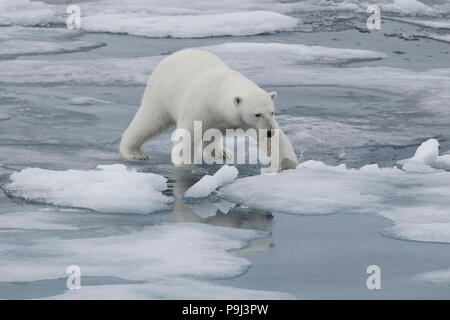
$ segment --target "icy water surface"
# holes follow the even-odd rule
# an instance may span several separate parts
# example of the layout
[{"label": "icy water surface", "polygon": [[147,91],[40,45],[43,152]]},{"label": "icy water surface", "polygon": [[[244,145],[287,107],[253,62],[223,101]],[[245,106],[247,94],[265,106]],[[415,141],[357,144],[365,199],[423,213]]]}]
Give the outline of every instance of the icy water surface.
[{"label": "icy water surface", "polygon": [[[187,2],[129,1],[125,10],[120,1],[81,1],[83,31],[66,30],[63,1],[0,1],[0,299],[43,298],[70,299],[89,298],[179,299],[186,298],[312,299],[345,298],[379,299],[384,298],[450,298],[450,160],[450,57],[448,1],[382,1],[382,30],[366,32],[366,1],[265,1]],[[200,47],[212,52],[265,89],[277,91],[276,115],[302,163],[297,170],[274,176],[259,176],[259,167],[238,166],[239,179],[202,199],[182,199],[185,191],[206,174],[214,174],[221,166],[198,166],[193,169],[174,168],[170,160],[170,130],[144,144],[150,161],[126,161],[117,158],[119,139],[138,108],[146,82],[154,67],[167,54],[188,47]],[[82,290],[66,290],[67,266],[79,265],[82,273]],[[382,290],[367,290],[367,266],[379,265],[382,273]],[[412,158],[420,145],[432,137],[440,143],[406,164],[396,161]]]}]

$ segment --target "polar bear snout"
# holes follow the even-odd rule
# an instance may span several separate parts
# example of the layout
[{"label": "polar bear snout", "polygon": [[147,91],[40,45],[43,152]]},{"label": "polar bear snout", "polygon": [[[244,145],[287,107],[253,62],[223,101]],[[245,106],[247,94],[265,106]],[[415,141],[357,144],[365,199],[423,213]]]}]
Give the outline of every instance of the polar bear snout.
[{"label": "polar bear snout", "polygon": [[273,134],[274,134],[273,129],[269,129],[268,131],[267,129],[267,137],[271,138]]}]

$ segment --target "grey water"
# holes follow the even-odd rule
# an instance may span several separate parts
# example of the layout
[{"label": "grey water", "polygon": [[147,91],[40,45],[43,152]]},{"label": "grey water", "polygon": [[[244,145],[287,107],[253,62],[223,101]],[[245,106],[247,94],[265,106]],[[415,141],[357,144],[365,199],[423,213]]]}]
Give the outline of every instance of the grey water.
[{"label": "grey water", "polygon": [[[218,211],[214,216],[203,218],[188,209],[178,196],[174,210],[145,215],[103,214],[83,209],[59,219],[78,228],[75,230],[8,230],[0,225],[0,246],[16,243],[32,243],[44,238],[89,238],[136,232],[147,226],[164,223],[190,222],[264,231],[269,236],[236,253],[250,260],[253,264],[244,274],[230,279],[212,280],[217,283],[240,288],[286,292],[299,298],[314,299],[399,299],[449,299],[450,287],[412,280],[415,275],[422,272],[448,268],[450,264],[450,248],[448,244],[406,241],[385,236],[383,232],[392,222],[375,214],[357,214],[345,212],[331,215],[297,216],[281,212],[273,213],[237,206],[227,214]],[[170,145],[167,139],[161,139],[162,143],[148,144],[143,148],[152,156],[149,162],[126,161],[117,158],[119,138],[138,109],[144,86],[76,85],[59,84],[49,85],[15,85],[3,83],[0,90],[0,186],[8,183],[11,172],[29,167],[36,167],[53,170],[92,169],[99,164],[123,163],[143,171],[160,174],[169,179],[169,195],[180,194],[205,174],[212,174],[219,167],[199,166],[194,173],[176,174],[170,160]],[[363,138],[353,136],[352,132],[316,132],[313,127],[310,132],[319,134],[324,142],[316,145],[313,141],[294,146],[302,160],[314,159],[330,164],[346,163],[350,167],[359,167],[369,163],[377,163],[381,166],[392,166],[397,160],[411,157],[419,144],[430,137],[439,138],[443,152],[450,150],[449,111],[443,114],[416,110],[410,111],[410,106],[419,103],[419,97],[396,95],[388,92],[350,87],[328,86],[282,86],[264,87],[278,92],[277,115],[319,118],[355,127],[364,132]],[[100,47],[78,52],[59,54],[33,55],[33,59],[70,61],[77,59],[98,59],[164,55],[186,47],[204,46],[229,42],[274,42],[372,50],[386,52],[388,57],[381,60],[354,62],[339,67],[382,66],[396,67],[419,71],[450,67],[450,43],[424,38],[412,41],[385,35],[399,30],[411,34],[421,31],[419,27],[385,19],[381,31],[366,33],[358,29],[365,17],[356,15],[339,23],[329,23],[330,16],[325,14],[301,13],[304,30],[240,37],[218,37],[198,39],[151,38],[100,33],[83,33],[78,37],[85,41],[106,43]],[[44,298],[63,293],[65,289],[65,277],[25,282],[0,282],[0,299]],[[34,203],[0,193],[0,214],[28,211],[36,212],[52,206]],[[382,272],[382,290],[368,290],[366,286],[366,267],[373,264],[380,265]],[[107,100],[111,104],[70,105],[65,96],[86,96]],[[121,284],[131,280],[106,276],[84,278],[86,285]],[[258,168],[240,167],[240,177],[257,174]],[[213,196],[195,203],[216,201]],[[380,139],[380,134],[392,138],[392,144],[387,138]],[[26,59],[31,56],[19,56],[13,59]]]}]

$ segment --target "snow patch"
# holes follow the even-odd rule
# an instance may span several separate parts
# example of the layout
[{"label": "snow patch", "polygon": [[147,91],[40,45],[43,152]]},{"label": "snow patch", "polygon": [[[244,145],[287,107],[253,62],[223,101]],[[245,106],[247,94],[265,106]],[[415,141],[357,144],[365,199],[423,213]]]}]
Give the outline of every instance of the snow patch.
[{"label": "snow patch", "polygon": [[157,174],[137,172],[133,170],[128,170],[126,166],[119,164],[112,165],[99,165],[96,170],[76,170],[58,171],[36,168],[27,168],[11,174],[10,178],[11,182],[5,186],[6,191],[15,196],[31,201],[55,205],[86,208],[101,212],[128,213],[148,213],[168,209],[172,198],[161,194],[167,187],[165,178]]}]

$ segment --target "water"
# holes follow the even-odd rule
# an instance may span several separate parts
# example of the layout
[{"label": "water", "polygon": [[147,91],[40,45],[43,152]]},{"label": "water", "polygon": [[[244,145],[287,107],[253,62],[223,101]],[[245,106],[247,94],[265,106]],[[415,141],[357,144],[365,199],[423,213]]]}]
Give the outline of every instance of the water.
[{"label": "water", "polygon": [[[119,139],[138,108],[147,78],[158,61],[165,55],[186,47],[209,47],[226,43],[241,43],[234,52],[212,47],[222,59],[269,91],[277,90],[276,115],[302,161],[313,159],[332,166],[344,163],[351,169],[373,163],[390,168],[399,160],[412,157],[419,144],[430,138],[439,139],[441,155],[450,151],[449,106],[450,71],[449,42],[433,40],[434,35],[446,36],[449,29],[425,27],[387,18],[448,21],[449,2],[443,1],[423,1],[430,9],[425,10],[412,0],[409,8],[388,7],[393,1],[383,1],[382,30],[365,33],[365,5],[355,1],[349,6],[312,2],[229,2],[218,7],[191,5],[192,13],[206,15],[245,11],[265,10],[297,18],[300,22],[293,30],[255,35],[190,38],[156,38],[137,36],[133,25],[120,26],[129,34],[113,34],[116,25],[105,23],[103,31],[90,24],[87,32],[65,30],[63,13],[66,7],[59,1],[49,1],[49,8],[36,0],[37,9],[20,16],[25,8],[7,8],[9,15],[0,15],[0,23],[15,25],[0,27],[0,248],[0,298],[313,298],[437,298],[450,298],[448,281],[417,281],[416,274],[450,268],[448,242],[443,238],[439,241],[415,241],[388,231],[394,224],[377,207],[368,204],[366,212],[349,207],[318,215],[305,215],[299,207],[293,214],[282,210],[255,209],[214,194],[205,199],[183,200],[180,195],[205,174],[213,174],[220,166],[197,166],[193,171],[174,168],[170,162],[169,131],[151,140],[143,148],[152,158],[147,163],[117,159]],[[23,199],[6,188],[12,173],[29,167],[51,170],[94,170],[97,165],[122,164],[145,173],[154,173],[167,177],[167,189],[162,193],[173,198],[170,209],[144,214],[116,210],[100,213],[73,196],[73,205],[69,207],[43,193],[39,198]],[[436,209],[449,212],[445,195],[424,200],[419,197],[414,204],[432,206],[416,217],[419,222]],[[82,271],[82,290],[66,291],[66,267],[72,264],[79,265]],[[382,269],[382,290],[368,290],[366,268],[374,263]],[[83,13],[92,18],[102,13],[102,2],[81,2]],[[175,16],[174,9],[152,2],[145,7],[149,15],[161,14]],[[294,45],[315,45],[332,48],[370,50],[364,53],[321,50],[305,51],[305,47]],[[289,49],[264,46],[254,49],[244,46],[249,42],[290,44]],[[238,165],[241,178],[259,174],[259,168]],[[405,206],[405,198],[393,198],[389,212]],[[137,2],[130,6],[130,17],[143,10]],[[326,189],[327,182],[314,177],[309,182]],[[124,179],[124,188],[129,191],[139,187]],[[444,235],[450,231],[443,218],[439,225]],[[419,193],[426,189],[404,182],[405,190],[417,187]],[[434,190],[439,196],[448,185],[443,177],[442,190]],[[425,175],[423,184],[430,188],[434,185]],[[122,193],[120,189],[110,189],[112,196]],[[374,187],[392,182],[388,177]],[[101,201],[94,195],[90,201]]]}]

